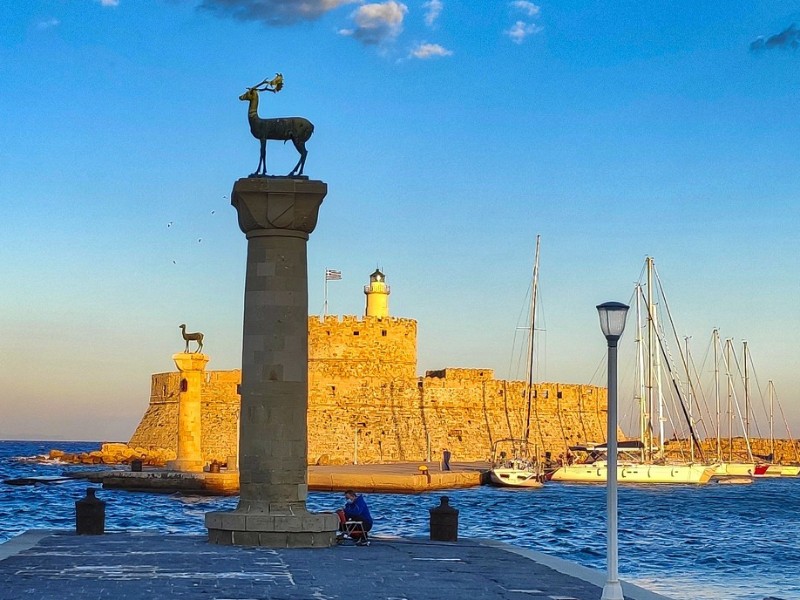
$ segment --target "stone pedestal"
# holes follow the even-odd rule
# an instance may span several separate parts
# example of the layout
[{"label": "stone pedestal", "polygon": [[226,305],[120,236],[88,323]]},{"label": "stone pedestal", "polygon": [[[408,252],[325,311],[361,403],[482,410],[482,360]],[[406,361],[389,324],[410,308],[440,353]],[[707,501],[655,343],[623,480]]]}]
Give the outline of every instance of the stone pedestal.
[{"label": "stone pedestal", "polygon": [[307,485],[308,318],[307,239],[316,226],[319,207],[328,190],[325,182],[283,178],[247,178],[235,182],[231,197],[233,206],[237,209],[239,224],[248,241],[244,312],[239,458],[240,502],[235,511],[206,513],[206,525],[211,543],[281,547],[326,547],[334,544],[338,520],[333,513],[310,514],[306,509]]},{"label": "stone pedestal", "polygon": [[180,373],[181,379],[178,403],[178,434],[176,459],[165,464],[168,470],[191,472],[202,472],[204,465],[201,447],[201,390],[205,374],[205,366],[209,361],[209,357],[200,353],[177,353],[172,357]]}]

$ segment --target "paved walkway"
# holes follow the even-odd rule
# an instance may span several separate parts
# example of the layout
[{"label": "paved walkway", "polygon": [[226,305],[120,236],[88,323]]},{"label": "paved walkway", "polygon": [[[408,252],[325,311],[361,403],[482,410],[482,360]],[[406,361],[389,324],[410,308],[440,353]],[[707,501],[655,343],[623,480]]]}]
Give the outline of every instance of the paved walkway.
[{"label": "paved walkway", "polygon": [[[371,547],[343,545],[328,549],[282,549],[244,548],[209,545],[201,535],[168,535],[146,532],[111,533],[101,536],[79,536],[64,532],[31,531],[0,545],[0,599],[5,600],[122,600],[156,600],[160,599],[197,600],[313,599],[406,600],[457,598],[461,600],[501,599],[534,600],[600,600],[604,574],[564,561],[488,540],[461,540],[457,543],[438,543],[420,539],[374,538]],[[663,597],[623,582],[626,600],[668,600]]]}]

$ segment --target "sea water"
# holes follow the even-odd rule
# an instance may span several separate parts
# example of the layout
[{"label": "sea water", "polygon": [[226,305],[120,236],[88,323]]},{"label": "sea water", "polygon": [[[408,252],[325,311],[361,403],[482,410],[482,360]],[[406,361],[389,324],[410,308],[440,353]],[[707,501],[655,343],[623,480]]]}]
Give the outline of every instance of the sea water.
[{"label": "sea water", "polygon": [[[771,596],[787,600],[800,600],[800,478],[759,479],[748,485],[662,486],[639,485],[619,488],[619,568],[621,578],[678,600],[759,600]],[[604,485],[550,484],[539,489],[519,490],[486,487],[408,495],[366,494],[375,520],[375,535],[428,536],[430,508],[438,505],[441,494],[449,495],[451,505],[458,509],[460,537],[488,537],[549,554],[604,571],[606,563],[606,497]],[[179,532],[204,533],[203,519],[206,511],[235,509],[237,497],[209,497],[102,490],[97,495],[106,502],[106,530],[147,529],[168,533]],[[86,480],[69,480],[65,482],[24,486],[0,485],[0,543],[28,529],[74,529],[74,502],[85,495]],[[76,452],[99,449],[97,443],[33,442],[0,442],[0,480],[26,476],[52,476],[75,470],[107,470],[107,466],[74,466],[43,460],[51,447]],[[309,493],[308,506],[313,511],[336,509],[344,502],[340,493]]]}]

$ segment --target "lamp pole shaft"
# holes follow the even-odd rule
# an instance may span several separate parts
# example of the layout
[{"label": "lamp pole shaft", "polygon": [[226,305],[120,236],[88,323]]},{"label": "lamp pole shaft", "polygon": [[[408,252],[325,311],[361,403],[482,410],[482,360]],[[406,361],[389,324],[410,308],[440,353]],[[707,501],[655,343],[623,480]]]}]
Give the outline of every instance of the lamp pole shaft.
[{"label": "lamp pole shaft", "polygon": [[618,515],[617,488],[617,352],[617,340],[608,340],[608,372],[607,445],[607,581],[603,589],[601,600],[624,600],[620,583],[618,577],[618,540],[617,519]]}]

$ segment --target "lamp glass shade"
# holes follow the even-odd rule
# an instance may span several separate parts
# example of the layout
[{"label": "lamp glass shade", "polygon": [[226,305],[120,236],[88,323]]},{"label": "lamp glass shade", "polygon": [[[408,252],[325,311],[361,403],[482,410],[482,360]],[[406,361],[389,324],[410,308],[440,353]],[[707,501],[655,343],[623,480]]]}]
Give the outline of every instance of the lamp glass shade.
[{"label": "lamp glass shade", "polygon": [[624,330],[627,312],[630,306],[617,302],[607,302],[597,306],[600,322],[601,329],[604,335],[608,339],[619,339]]}]

